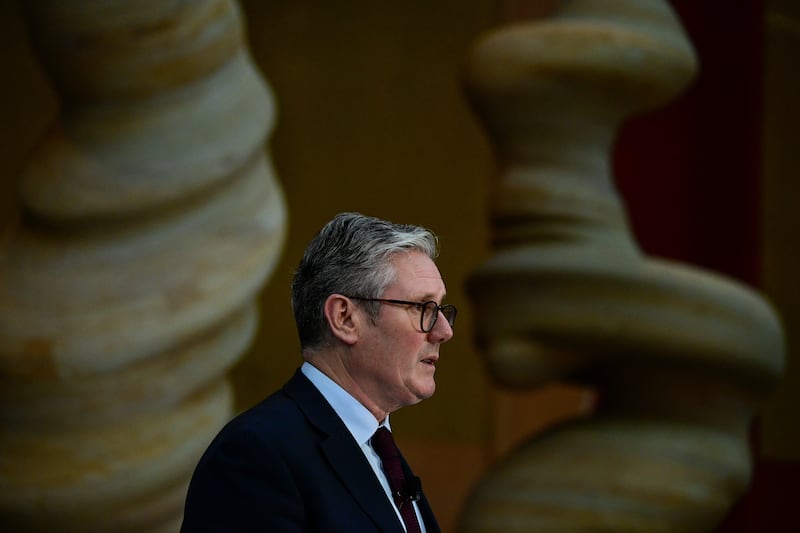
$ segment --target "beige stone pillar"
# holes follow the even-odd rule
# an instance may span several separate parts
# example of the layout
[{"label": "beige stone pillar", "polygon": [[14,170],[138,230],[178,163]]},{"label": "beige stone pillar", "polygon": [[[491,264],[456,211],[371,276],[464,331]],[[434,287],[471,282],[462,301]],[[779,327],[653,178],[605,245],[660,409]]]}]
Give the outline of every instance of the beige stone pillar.
[{"label": "beige stone pillar", "polygon": [[759,293],[715,273],[643,255],[631,236],[623,204],[614,187],[609,158],[617,126],[630,115],[673,99],[690,81],[697,67],[693,50],[667,2],[653,0],[563,1],[551,18],[502,26],[479,39],[467,60],[466,88],[495,148],[501,167],[491,198],[492,255],[470,276],[469,289],[476,314],[477,340],[494,380],[507,387],[530,388],[557,381],[571,381],[595,388],[602,402],[593,416],[571,421],[526,441],[491,469],[470,497],[460,523],[463,532],[572,532],[576,531],[669,532],[711,531],[747,486],[750,474],[748,430],[755,409],[783,371],[783,336],[777,315]]},{"label": "beige stone pillar", "polygon": [[101,2],[37,0],[23,3],[33,44],[61,102],[61,114],[21,175],[21,220],[4,239],[0,256],[0,524],[3,531],[178,531],[188,479],[201,452],[231,413],[231,392],[225,374],[249,344],[258,320],[254,300],[280,255],[287,219],[282,194],[263,148],[276,114],[270,90],[248,57],[239,7],[232,1],[165,2],[158,0]]}]

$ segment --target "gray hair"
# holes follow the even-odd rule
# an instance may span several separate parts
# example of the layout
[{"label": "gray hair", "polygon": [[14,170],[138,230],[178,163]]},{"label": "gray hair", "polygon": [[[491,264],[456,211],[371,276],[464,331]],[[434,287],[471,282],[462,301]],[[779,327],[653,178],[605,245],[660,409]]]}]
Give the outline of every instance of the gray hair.
[{"label": "gray hair", "polygon": [[[330,294],[367,298],[378,298],[394,280],[396,273],[391,260],[395,254],[419,251],[434,259],[438,256],[438,239],[432,232],[423,227],[405,224],[398,224],[357,213],[340,213],[324,226],[310,242],[295,272],[291,286],[293,310],[302,349],[317,347],[327,340],[329,331],[323,310],[325,302]],[[372,317],[377,315],[378,304],[370,302],[364,305]]]}]

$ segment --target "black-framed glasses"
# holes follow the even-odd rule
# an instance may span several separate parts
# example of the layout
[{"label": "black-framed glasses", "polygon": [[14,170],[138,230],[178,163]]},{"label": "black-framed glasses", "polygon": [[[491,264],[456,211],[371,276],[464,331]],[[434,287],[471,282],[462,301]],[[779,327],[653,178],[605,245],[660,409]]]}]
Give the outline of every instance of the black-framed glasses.
[{"label": "black-framed glasses", "polygon": [[428,333],[434,328],[440,311],[452,329],[457,313],[457,309],[453,304],[439,305],[436,301],[418,302],[392,299],[370,298],[347,296],[349,298],[357,300],[366,301],[377,302],[389,304],[410,306],[420,311],[420,328],[422,332]]}]

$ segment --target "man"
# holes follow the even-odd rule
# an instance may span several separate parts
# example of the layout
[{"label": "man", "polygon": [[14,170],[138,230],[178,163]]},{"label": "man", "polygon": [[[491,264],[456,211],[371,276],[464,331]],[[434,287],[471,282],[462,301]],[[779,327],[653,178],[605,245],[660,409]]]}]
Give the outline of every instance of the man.
[{"label": "man", "polygon": [[442,304],[446,287],[434,262],[438,252],[436,237],[425,228],[397,224],[355,213],[338,214],[311,240],[292,281],[292,302],[304,363],[284,387],[225,426],[200,460],[189,488],[182,531],[358,532],[439,532],[438,525],[418,482],[403,458],[392,459],[389,419],[390,413],[428,398],[435,392],[434,374],[440,345],[452,337],[456,308]]}]

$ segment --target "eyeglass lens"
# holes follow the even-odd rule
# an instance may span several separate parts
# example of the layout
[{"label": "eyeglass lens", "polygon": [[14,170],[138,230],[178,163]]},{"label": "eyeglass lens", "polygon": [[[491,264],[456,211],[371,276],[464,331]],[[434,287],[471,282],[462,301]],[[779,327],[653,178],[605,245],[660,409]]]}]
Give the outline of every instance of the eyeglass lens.
[{"label": "eyeglass lens", "polygon": [[439,306],[435,301],[429,301],[424,304],[421,319],[421,329],[425,332],[432,330],[438,317],[438,311],[441,311],[451,327],[453,326],[456,313],[455,307],[449,305]]}]

